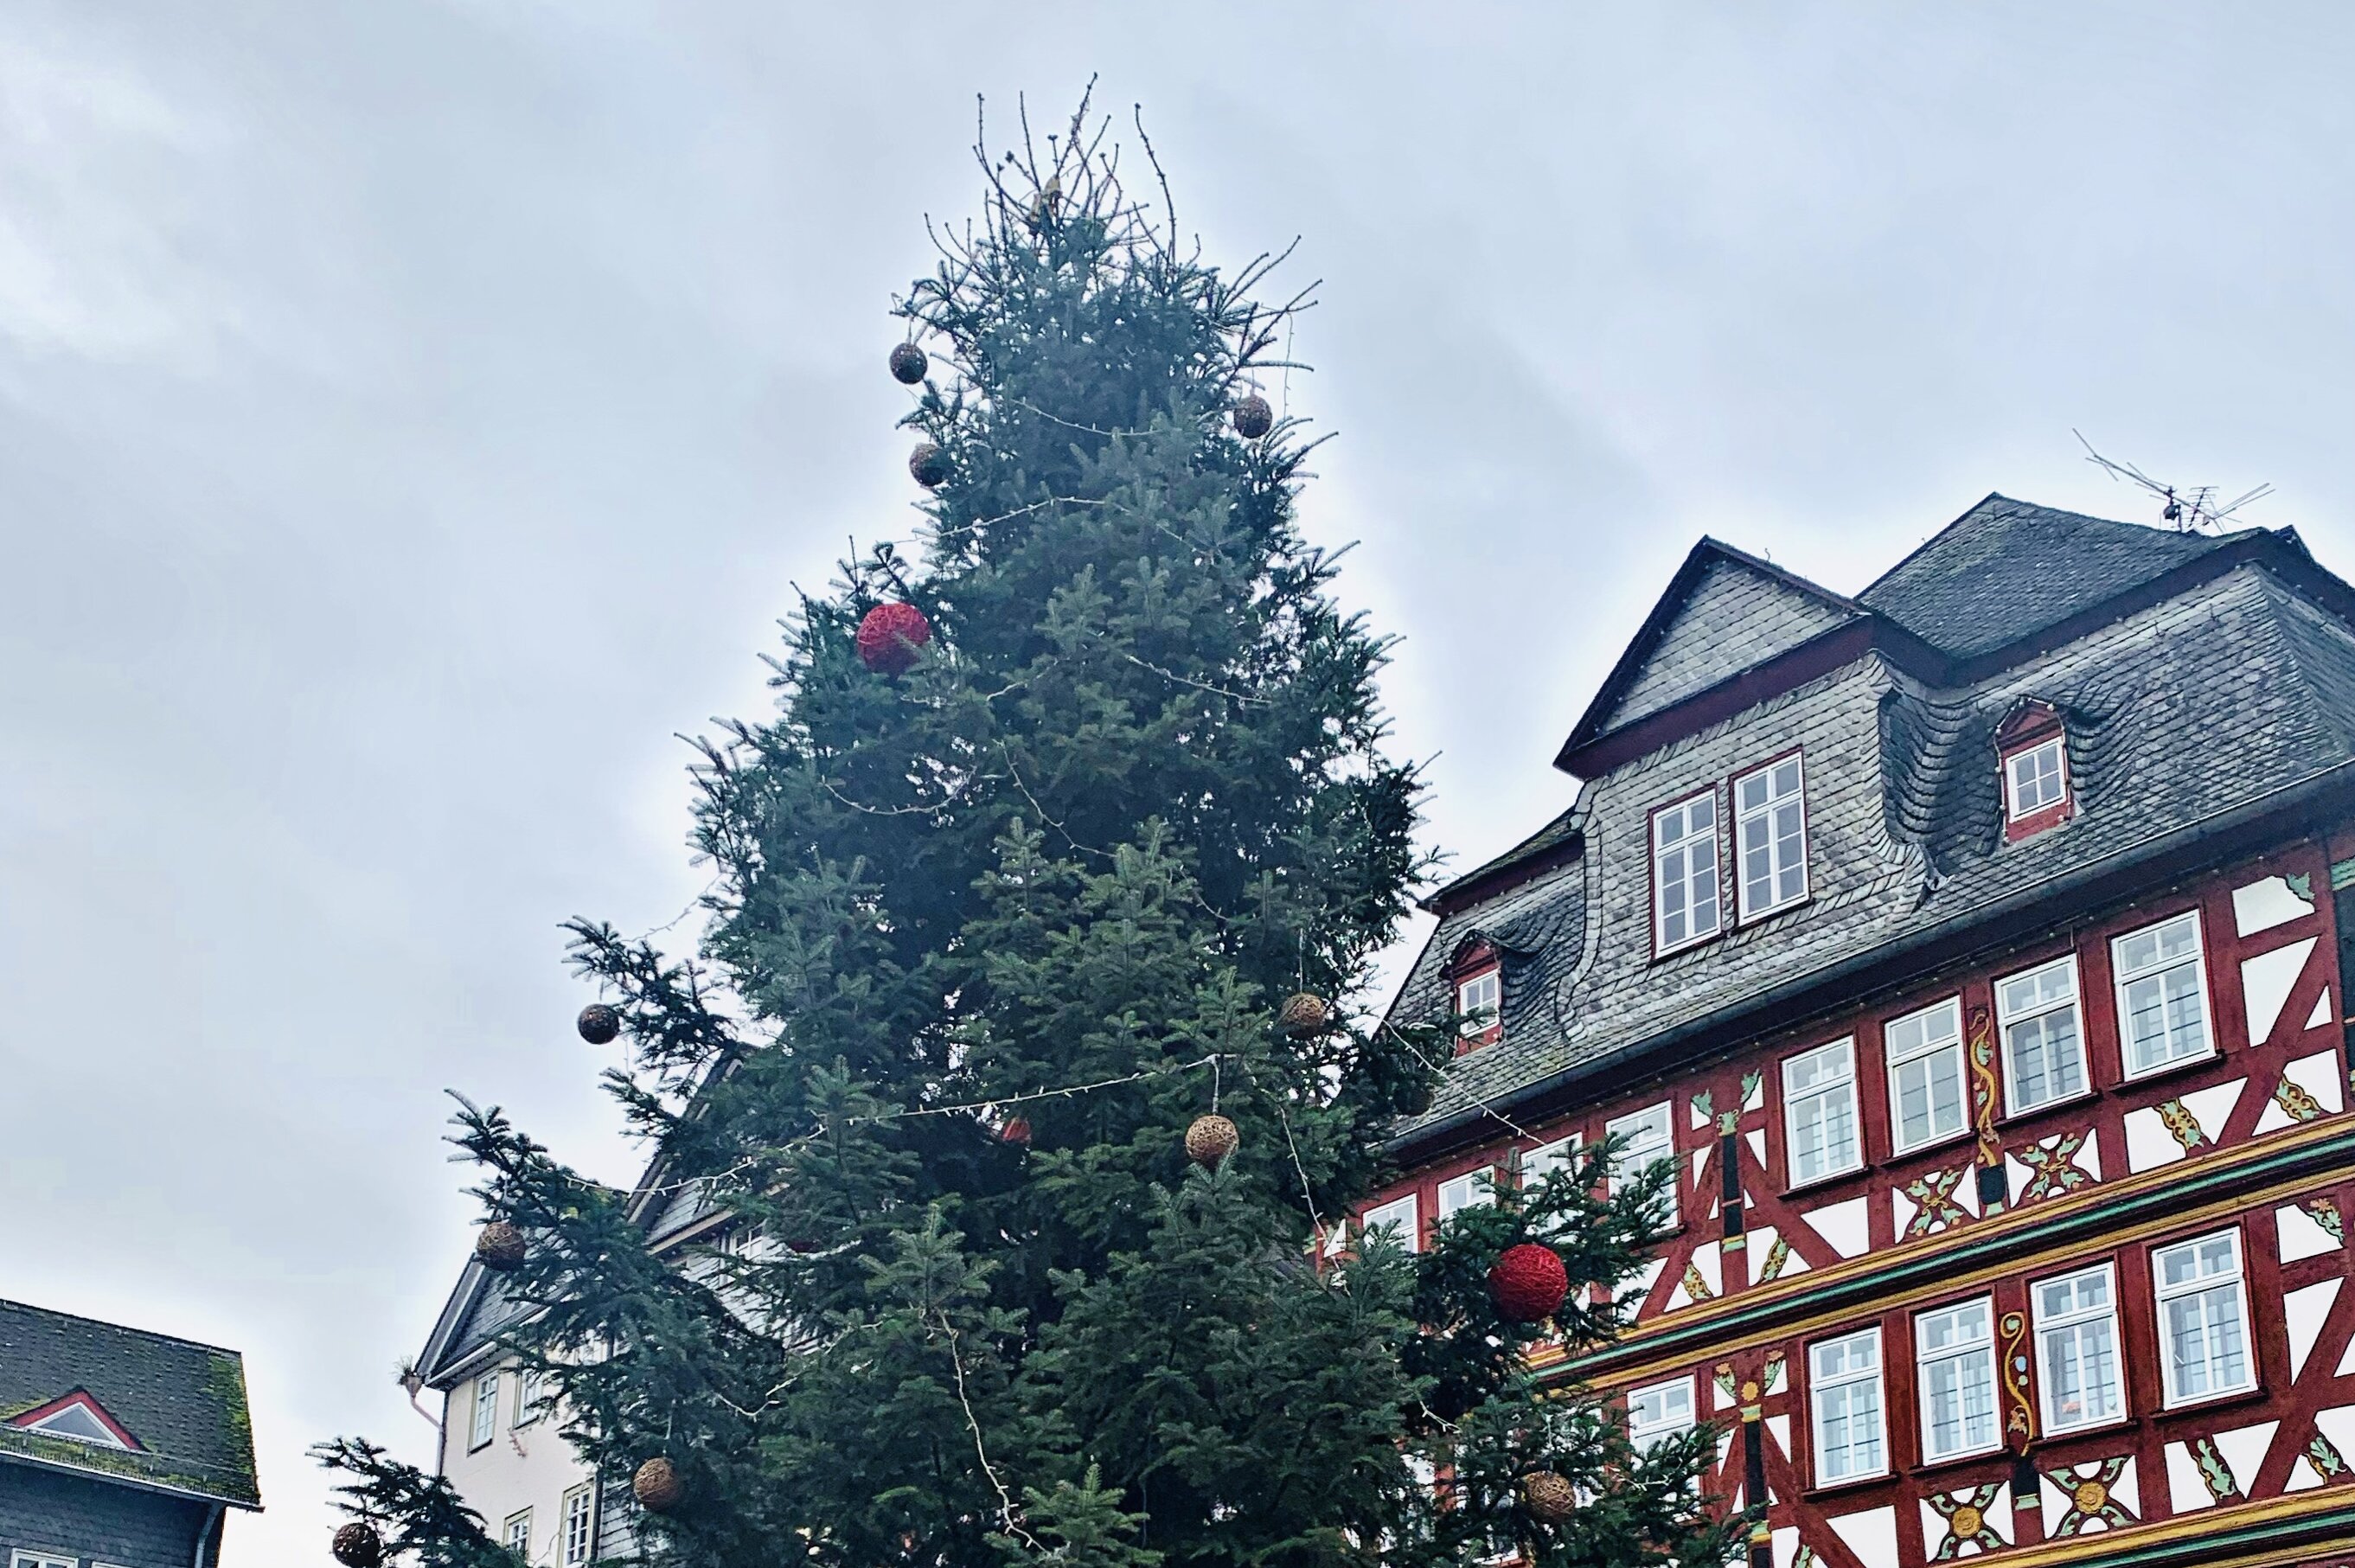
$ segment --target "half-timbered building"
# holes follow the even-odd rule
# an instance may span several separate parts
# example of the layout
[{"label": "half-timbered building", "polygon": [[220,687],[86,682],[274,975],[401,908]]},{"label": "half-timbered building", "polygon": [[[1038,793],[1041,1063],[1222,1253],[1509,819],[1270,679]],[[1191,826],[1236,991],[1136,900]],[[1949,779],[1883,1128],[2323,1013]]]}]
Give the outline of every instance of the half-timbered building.
[{"label": "half-timbered building", "polygon": [[1715,1493],[1760,1513],[1753,1568],[1900,1568],[1985,1556],[2002,1563],[2340,1563],[2355,1556],[2355,1293],[2347,1286],[2355,1173],[2345,1000],[2355,928],[2355,594],[2285,528],[2210,536],[2141,528],[1989,496],[1853,597],[1706,539],[1694,549],[1555,758],[1581,784],[1568,811],[1432,901],[1439,923],[1392,1008],[1403,1020],[1470,1014],[1434,1104],[1395,1135],[1401,1178],[1359,1214],[1418,1244],[1435,1222],[1582,1141],[1620,1136],[1619,1168],[1673,1161],[1675,1211],[1642,1277],[1625,1338],[1564,1369],[1621,1400],[1637,1439],[1706,1423],[1720,1432]]}]

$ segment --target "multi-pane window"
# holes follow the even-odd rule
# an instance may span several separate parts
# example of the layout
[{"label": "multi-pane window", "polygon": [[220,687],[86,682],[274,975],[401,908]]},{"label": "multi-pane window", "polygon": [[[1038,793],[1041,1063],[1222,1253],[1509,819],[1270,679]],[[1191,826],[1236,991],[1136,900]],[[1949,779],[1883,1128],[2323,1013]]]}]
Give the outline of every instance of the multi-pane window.
[{"label": "multi-pane window", "polygon": [[1739,777],[1733,785],[1741,915],[1746,920],[1800,901],[1807,895],[1803,773],[1800,757],[1796,754]]},{"label": "multi-pane window", "polygon": [[2249,1329],[2238,1229],[2230,1229],[2157,1250],[2152,1254],[2166,1401],[2169,1406],[2254,1387],[2255,1376],[2249,1344]]},{"label": "multi-pane window", "polygon": [[583,1484],[564,1493],[561,1505],[561,1534],[562,1562],[568,1568],[589,1562],[593,1545],[593,1488]]},{"label": "multi-pane window", "polygon": [[2075,960],[2073,955],[1996,983],[1997,1009],[2002,1033],[2010,1110],[2017,1113],[2075,1096],[2086,1087]]},{"label": "multi-pane window", "polygon": [[1456,1011],[1460,1016],[1459,1033],[1467,1040],[1483,1038],[1500,1028],[1500,976],[1497,968],[1491,967],[1460,980],[1456,987]]},{"label": "multi-pane window", "polygon": [[1548,1176],[1572,1169],[1579,1141],[1577,1135],[1573,1134],[1525,1151],[1520,1157],[1520,1179],[1523,1188],[1533,1186]]},{"label": "multi-pane window", "polygon": [[2157,924],[2117,937],[2112,944],[2125,1072],[2130,1077],[2211,1053],[2198,912],[2192,911]]},{"label": "multi-pane window", "polygon": [[[1658,1164],[1674,1161],[1671,1103],[1665,1102],[1606,1123],[1606,1136],[1625,1140],[1613,1158],[1608,1189],[1615,1195],[1632,1179]],[[1674,1223],[1678,1217],[1676,1182],[1672,1178],[1663,1194],[1665,1222]]]},{"label": "multi-pane window", "polygon": [[502,1535],[503,1542],[506,1549],[520,1560],[527,1563],[530,1557],[531,1509],[526,1509],[506,1518]]},{"label": "multi-pane window", "polygon": [[1995,1358],[1989,1298],[1981,1298],[1919,1315],[1915,1320],[1918,1394],[1924,1462],[1937,1461],[1986,1451],[1999,1445],[1995,1392]]},{"label": "multi-pane window", "polygon": [[488,1444],[495,1437],[501,1376],[496,1371],[486,1371],[476,1380],[470,1427],[469,1449],[479,1448]]},{"label": "multi-pane window", "polygon": [[1884,1030],[1894,1147],[1901,1154],[1960,1132],[1967,1125],[1959,1000],[1951,998],[1890,1022]]},{"label": "multi-pane window", "polygon": [[1809,1347],[1810,1407],[1813,1424],[1816,1479],[1823,1484],[1882,1474],[1886,1467],[1879,1329],[1871,1328]]},{"label": "multi-pane window", "polygon": [[2055,737],[2014,753],[2006,759],[2008,817],[2016,820],[2062,803],[2067,793],[2062,738]]},{"label": "multi-pane window", "polygon": [[1647,1452],[1660,1442],[1689,1430],[1695,1424],[1693,1380],[1688,1377],[1634,1390],[1628,1395],[1628,1433],[1633,1445],[1640,1452]]},{"label": "multi-pane window", "polygon": [[1420,1251],[1419,1221],[1415,1194],[1411,1194],[1365,1211],[1361,1220],[1361,1232],[1368,1236],[1383,1230],[1391,1231],[1395,1243],[1410,1253]]},{"label": "multi-pane window", "polygon": [[2105,1424],[2124,1414],[2124,1389],[2118,1356],[2119,1333],[2114,1272],[2107,1264],[2035,1284],[2031,1290],[2038,1350],[2038,1382],[2045,1431],[2055,1434]]},{"label": "multi-pane window", "polygon": [[1663,953],[1716,934],[1720,928],[1718,845],[1715,795],[1710,791],[1660,810],[1652,818],[1656,948]]},{"label": "multi-pane window", "polygon": [[1789,1181],[1796,1186],[1859,1168],[1862,1163],[1855,1081],[1853,1040],[1840,1040],[1789,1058],[1782,1068]]},{"label": "multi-pane window", "polygon": [[516,1406],[511,1424],[517,1426],[526,1425],[537,1420],[542,1413],[542,1399],[545,1392],[545,1379],[541,1372],[534,1369],[524,1369],[519,1371],[517,1378]]},{"label": "multi-pane window", "polygon": [[1493,1172],[1485,1168],[1439,1183],[1437,1189],[1437,1218],[1443,1222],[1463,1210],[1494,1201]]}]

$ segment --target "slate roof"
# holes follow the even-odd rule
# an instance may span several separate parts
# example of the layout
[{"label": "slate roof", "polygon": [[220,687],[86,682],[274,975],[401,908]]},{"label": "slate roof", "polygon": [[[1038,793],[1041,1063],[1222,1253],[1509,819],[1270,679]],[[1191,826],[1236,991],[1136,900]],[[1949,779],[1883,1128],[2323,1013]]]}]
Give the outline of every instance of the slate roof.
[{"label": "slate roof", "polygon": [[[1671,1051],[1728,1047],[1774,1008],[1819,992],[1826,1007],[1902,977],[1891,965],[1902,953],[1966,940],[1998,919],[2049,919],[2050,901],[2310,790],[2355,786],[2355,593],[2319,570],[2286,529],[2204,539],[1989,497],[1859,597],[1868,617],[1909,616],[1904,658],[1861,644],[1854,659],[1600,773],[1547,832],[1575,828],[1578,851],[1516,884],[1499,874],[1517,848],[1433,901],[1444,913],[1391,1010],[1403,1022],[1445,1010],[1444,966],[1467,938],[1485,935],[1503,954],[1503,1041],[1455,1060],[1428,1114],[1394,1130],[1401,1153],[1497,1131],[1490,1111],[1564,1108],[1636,1088]],[[1811,902],[1662,960],[1650,952],[1648,809],[1796,744],[1807,758]],[[2080,815],[2069,825],[2011,845],[2003,841],[1993,731],[2025,698],[2048,701],[2063,715]],[[2024,633],[2083,617],[2069,640],[2046,647]],[[2153,601],[2149,585],[2193,562],[2200,568]],[[1924,642],[1951,660],[1925,668],[1916,656]],[[1988,660],[1996,637],[2018,656]]]},{"label": "slate roof", "polygon": [[[261,1509],[241,1357],[235,1351],[13,1302],[0,1301],[0,1460],[36,1463],[205,1498],[251,1509]],[[6,1420],[77,1391],[84,1390],[139,1443],[136,1453],[5,1425]]]},{"label": "slate roof", "polygon": [[2046,507],[1991,493],[1858,595],[1859,602],[1951,656],[1970,658],[2047,629],[2190,561],[2261,530],[2218,536],[2157,529]]}]

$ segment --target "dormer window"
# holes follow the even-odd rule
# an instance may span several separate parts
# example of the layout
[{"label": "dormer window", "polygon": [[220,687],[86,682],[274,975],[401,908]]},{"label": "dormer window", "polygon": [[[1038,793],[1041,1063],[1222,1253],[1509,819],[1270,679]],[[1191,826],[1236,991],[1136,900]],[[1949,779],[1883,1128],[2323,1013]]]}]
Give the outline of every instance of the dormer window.
[{"label": "dormer window", "polygon": [[1746,922],[1805,901],[1808,894],[1803,764],[1801,756],[1796,752],[1738,777],[1733,785],[1741,918]]},{"label": "dormer window", "polygon": [[1720,908],[1716,800],[1714,791],[1707,791],[1654,812],[1651,821],[1653,860],[1653,896],[1656,953],[1663,955],[1716,935],[1720,928]]},{"label": "dormer window", "polygon": [[1457,1053],[1497,1041],[1502,1035],[1500,965],[1497,953],[1484,942],[1475,941],[1460,952],[1453,966],[1454,1008],[1459,1019]]},{"label": "dormer window", "polygon": [[141,1445],[84,1390],[77,1389],[66,1395],[16,1415],[6,1424],[22,1431],[128,1451],[138,1451]]},{"label": "dormer window", "polygon": [[2048,704],[2031,699],[2020,703],[1997,730],[1997,740],[2005,810],[2006,841],[2014,841],[2068,820],[2074,813],[2065,738],[2060,714]]}]

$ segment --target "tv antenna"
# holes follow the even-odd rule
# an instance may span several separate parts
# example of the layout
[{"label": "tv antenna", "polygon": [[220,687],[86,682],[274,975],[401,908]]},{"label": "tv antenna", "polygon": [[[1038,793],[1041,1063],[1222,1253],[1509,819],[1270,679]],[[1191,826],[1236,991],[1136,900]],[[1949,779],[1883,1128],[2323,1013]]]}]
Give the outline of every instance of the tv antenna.
[{"label": "tv antenna", "polygon": [[2205,531],[2220,527],[2243,507],[2273,494],[2275,487],[2269,483],[2263,484],[2228,502],[2219,504],[2215,498],[2218,486],[2205,485],[2181,488],[2154,479],[2133,464],[2115,462],[2100,453],[2073,427],[2072,432],[2085,449],[2087,460],[2105,470],[2114,479],[2136,483],[2163,502],[2162,519],[2178,532]]}]

